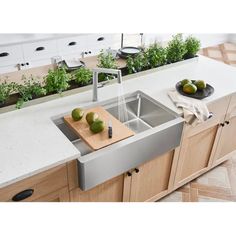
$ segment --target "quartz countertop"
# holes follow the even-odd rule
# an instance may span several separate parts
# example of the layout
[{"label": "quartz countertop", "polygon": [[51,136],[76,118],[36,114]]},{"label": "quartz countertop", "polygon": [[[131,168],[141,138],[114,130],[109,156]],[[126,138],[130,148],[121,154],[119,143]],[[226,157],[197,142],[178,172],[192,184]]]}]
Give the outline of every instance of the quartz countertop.
[{"label": "quartz countertop", "polygon": [[[92,91],[87,91],[81,93],[60,98],[40,104],[9,112],[0,115],[0,187],[3,187],[51,168],[58,165],[77,158],[81,154],[73,145],[53,123],[52,118],[64,113],[69,113],[74,107],[86,106],[92,104]],[[151,73],[147,72],[132,79],[123,82],[124,92],[128,93],[140,90],[179,114],[183,114],[181,110],[176,108],[167,95],[167,91],[175,87],[175,84],[180,80],[187,78],[195,80],[202,79],[214,87],[215,91],[213,95],[203,100],[207,103],[236,92],[236,68],[199,55],[199,59],[190,63],[185,63]],[[98,94],[99,100],[102,101],[113,97],[118,94],[118,87],[116,83],[99,89]]]}]

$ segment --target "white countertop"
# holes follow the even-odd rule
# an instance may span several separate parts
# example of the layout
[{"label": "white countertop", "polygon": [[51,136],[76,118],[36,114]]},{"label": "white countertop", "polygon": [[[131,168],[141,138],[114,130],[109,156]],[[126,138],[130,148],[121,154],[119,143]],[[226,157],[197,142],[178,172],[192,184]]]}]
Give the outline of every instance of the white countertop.
[{"label": "white countertop", "polygon": [[[90,104],[92,99],[92,91],[88,91],[78,94],[58,99],[11,112],[0,114],[0,188],[10,184],[76,158],[79,154],[78,150],[72,144],[60,131],[51,120],[52,117],[68,112],[69,113],[73,108]],[[202,79],[213,86],[215,90],[214,94],[210,97],[203,100],[207,103],[230,94],[236,91],[236,68],[210,59],[205,57],[200,56],[199,60],[194,62],[184,64],[128,80],[123,83],[125,93],[133,92],[137,90],[141,90],[171,109],[181,114],[181,110],[176,109],[166,93],[169,89],[173,88],[178,81],[185,78],[194,79]],[[116,84],[99,89],[99,100],[102,101],[116,96],[118,87]]]}]

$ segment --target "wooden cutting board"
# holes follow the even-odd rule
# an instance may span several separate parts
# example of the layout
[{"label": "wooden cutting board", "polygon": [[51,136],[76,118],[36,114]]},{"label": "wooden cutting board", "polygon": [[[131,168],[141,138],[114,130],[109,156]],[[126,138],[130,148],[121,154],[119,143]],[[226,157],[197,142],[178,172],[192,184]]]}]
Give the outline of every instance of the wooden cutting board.
[{"label": "wooden cutting board", "polygon": [[[74,121],[70,115],[64,117],[65,123],[84,141],[94,150],[97,150],[104,147],[112,144],[119,141],[127,138],[134,135],[135,133],[126,126],[123,124],[103,108],[104,107],[99,106],[99,107],[92,108],[87,110],[85,110],[83,118],[79,121]],[[86,120],[86,114],[89,112],[96,112],[98,115],[100,119],[104,121],[106,125],[104,130],[102,132],[95,134],[90,131],[90,128]],[[112,138],[108,138],[108,121],[111,120],[112,124],[112,129],[113,133]]]}]

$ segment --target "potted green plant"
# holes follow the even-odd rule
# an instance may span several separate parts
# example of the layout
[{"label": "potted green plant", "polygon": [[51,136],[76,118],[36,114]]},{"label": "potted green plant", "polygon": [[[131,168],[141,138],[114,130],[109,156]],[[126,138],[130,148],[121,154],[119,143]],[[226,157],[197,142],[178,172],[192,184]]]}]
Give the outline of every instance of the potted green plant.
[{"label": "potted green plant", "polygon": [[58,93],[62,94],[61,93],[69,88],[69,82],[71,78],[71,75],[66,72],[65,68],[61,67],[58,68],[54,70],[49,70],[48,75],[44,78],[45,86],[47,93],[54,93],[54,92]]},{"label": "potted green plant", "polygon": [[17,85],[17,90],[20,96],[16,104],[16,108],[21,108],[24,103],[25,102],[26,102],[33,99],[34,98],[46,95],[46,89],[42,87],[41,83],[39,80],[39,78],[36,78],[31,75],[28,79],[24,76],[22,76],[23,84]]},{"label": "potted green plant", "polygon": [[13,82],[7,82],[7,80],[4,80],[2,83],[0,80],[0,106],[3,106],[5,103],[9,98],[11,94],[12,93],[14,92],[16,88],[16,84]]},{"label": "potted green plant", "polygon": [[148,68],[148,62],[147,57],[145,52],[141,52],[143,53],[140,53],[134,57],[128,57],[127,62],[126,60],[128,72],[130,74],[139,72],[144,70]]},{"label": "potted green plant", "polygon": [[[102,50],[98,56],[98,64],[97,66],[101,68],[113,69],[117,69],[116,59],[112,54],[112,53],[108,51],[104,51]],[[98,77],[99,81],[100,82],[110,80],[114,78],[114,76],[109,75],[102,73],[100,73]]]},{"label": "potted green plant", "polygon": [[186,52],[184,56],[184,59],[187,59],[195,57],[197,53],[200,49],[201,43],[200,45],[200,40],[199,40],[196,38],[192,36],[190,36],[186,38],[185,42]]},{"label": "potted green plant", "polygon": [[166,56],[166,49],[162,47],[162,46],[157,43],[152,44],[150,47],[146,49],[146,58],[148,65],[149,68],[155,68],[159,66],[165,65],[167,61]]},{"label": "potted green plant", "polygon": [[172,40],[168,43],[166,50],[167,50],[166,54],[167,60],[168,63],[172,63],[176,62],[181,61],[184,59],[184,55],[185,55],[187,51],[186,49],[186,45],[183,39],[182,34],[178,34],[174,36],[173,36]]},{"label": "potted green plant", "polygon": [[72,76],[76,83],[80,86],[85,86],[89,84],[91,84],[92,78],[92,71],[90,69],[83,67],[80,68],[72,73]]}]

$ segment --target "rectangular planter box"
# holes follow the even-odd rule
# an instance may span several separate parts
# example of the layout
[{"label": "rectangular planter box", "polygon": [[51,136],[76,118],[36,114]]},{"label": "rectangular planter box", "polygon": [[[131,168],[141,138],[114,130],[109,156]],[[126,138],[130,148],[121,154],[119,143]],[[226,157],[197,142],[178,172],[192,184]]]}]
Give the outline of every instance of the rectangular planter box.
[{"label": "rectangular planter box", "polygon": [[[92,89],[92,85],[88,85],[86,86],[72,89],[62,92],[62,94],[56,94],[48,95],[38,98],[29,101],[24,103],[24,107],[28,107],[29,106],[39,104],[48,101],[71,95],[80,93]],[[136,73],[123,76],[123,81],[131,79],[149,74],[170,68],[178,66],[189,63],[197,62],[199,57],[197,55],[196,57],[178,62],[169,64],[152,69],[151,69]],[[9,105],[1,107],[0,108],[0,114],[3,113],[11,111],[16,110],[15,104],[9,103]],[[117,81],[112,80],[108,82],[107,81],[106,85],[112,84],[116,82]],[[13,95],[16,99],[19,96],[16,94]],[[125,71],[126,68],[121,69]]]}]

